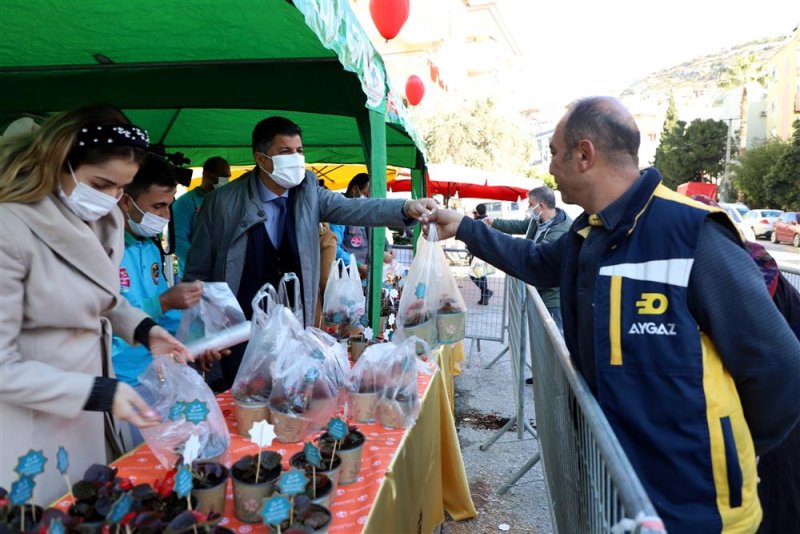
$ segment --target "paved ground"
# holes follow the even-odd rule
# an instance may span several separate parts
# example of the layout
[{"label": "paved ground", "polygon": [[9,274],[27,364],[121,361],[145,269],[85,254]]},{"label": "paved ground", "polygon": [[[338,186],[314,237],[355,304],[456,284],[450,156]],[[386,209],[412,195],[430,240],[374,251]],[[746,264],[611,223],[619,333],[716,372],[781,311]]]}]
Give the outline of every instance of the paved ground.
[{"label": "paved ground", "polygon": [[[447,521],[442,528],[442,532],[451,533],[524,532],[548,533],[552,530],[544,482],[540,465],[536,466],[502,497],[496,492],[537,450],[537,441],[525,432],[523,440],[518,440],[516,432],[507,432],[485,452],[478,447],[495,434],[515,412],[510,363],[507,356],[489,370],[483,369],[504,347],[498,342],[481,342],[481,352],[474,351],[468,365],[464,365],[462,375],[455,380],[456,394],[456,420],[462,452],[474,502],[480,515],[475,519],[463,522]],[[526,386],[525,417],[535,428],[531,386]],[[472,292],[467,288],[464,297],[469,298]],[[470,350],[467,340],[465,349]]]}]

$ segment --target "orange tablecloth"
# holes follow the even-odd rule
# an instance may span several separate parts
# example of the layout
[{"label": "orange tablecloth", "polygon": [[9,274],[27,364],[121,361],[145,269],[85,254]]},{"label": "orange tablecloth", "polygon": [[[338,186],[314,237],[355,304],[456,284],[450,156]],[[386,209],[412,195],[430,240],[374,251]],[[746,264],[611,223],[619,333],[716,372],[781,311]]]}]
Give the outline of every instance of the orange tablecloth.
[{"label": "orange tablecloth", "polygon": [[[430,526],[442,521],[445,507],[456,519],[474,517],[475,513],[467,483],[442,373],[437,370],[432,376],[418,374],[418,386],[422,404],[419,422],[408,431],[387,429],[378,424],[358,424],[359,429],[367,438],[363,451],[360,476],[354,484],[338,486],[331,508],[333,519],[328,532],[404,532],[406,521],[417,526],[419,518],[425,517],[425,525]],[[113,465],[119,468],[119,476],[128,477],[135,483],[150,483],[164,476],[166,469],[160,464],[147,446],[143,445],[117,460]],[[229,450],[232,462],[247,454],[255,454],[259,449],[237,432],[233,401],[230,392],[217,396],[231,432],[232,440]],[[266,532],[265,525],[242,523],[234,516],[232,488],[229,481],[226,509],[221,524],[239,533]],[[283,444],[276,441],[268,448],[283,455],[284,468],[288,468],[289,457],[303,448],[303,443]],[[63,499],[58,505],[65,508],[70,503]],[[422,495],[435,497],[417,502]],[[375,504],[381,510],[372,510]],[[399,473],[401,480],[395,480]]]}]

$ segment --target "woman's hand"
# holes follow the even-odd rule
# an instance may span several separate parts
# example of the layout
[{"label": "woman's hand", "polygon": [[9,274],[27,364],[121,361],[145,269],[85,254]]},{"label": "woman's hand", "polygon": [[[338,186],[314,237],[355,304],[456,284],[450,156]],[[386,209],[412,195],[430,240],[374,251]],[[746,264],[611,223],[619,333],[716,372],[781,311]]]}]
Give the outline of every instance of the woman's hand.
[{"label": "woman's hand", "polygon": [[139,395],[131,386],[123,382],[118,381],[112,404],[112,414],[116,419],[128,422],[138,427],[145,427],[152,426],[160,422],[160,417]]},{"label": "woman's hand", "polygon": [[172,356],[178,362],[184,364],[190,361],[194,361],[194,357],[185,346],[162,327],[157,325],[150,329],[148,336],[149,340],[148,344],[151,355],[159,355]]}]

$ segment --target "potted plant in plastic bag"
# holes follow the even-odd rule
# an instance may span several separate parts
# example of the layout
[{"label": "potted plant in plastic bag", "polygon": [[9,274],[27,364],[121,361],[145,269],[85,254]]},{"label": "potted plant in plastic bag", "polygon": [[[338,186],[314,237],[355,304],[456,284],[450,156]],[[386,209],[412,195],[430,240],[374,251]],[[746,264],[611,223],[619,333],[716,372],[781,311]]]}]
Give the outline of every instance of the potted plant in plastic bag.
[{"label": "potted plant in plastic bag", "polygon": [[240,520],[249,523],[256,523],[262,521],[259,512],[263,499],[268,497],[273,493],[275,483],[281,473],[281,462],[282,458],[279,453],[271,451],[262,451],[260,455],[260,467],[258,455],[247,455],[238,460],[231,468],[231,474],[233,482],[235,516]]}]

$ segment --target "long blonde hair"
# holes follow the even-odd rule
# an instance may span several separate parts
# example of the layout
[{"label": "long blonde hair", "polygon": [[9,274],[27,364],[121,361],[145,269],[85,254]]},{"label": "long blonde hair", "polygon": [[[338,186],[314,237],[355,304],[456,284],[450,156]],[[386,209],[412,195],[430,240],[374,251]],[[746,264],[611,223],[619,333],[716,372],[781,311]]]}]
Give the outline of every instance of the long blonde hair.
[{"label": "long blonde hair", "polygon": [[115,158],[125,159],[139,163],[144,158],[144,150],[127,146],[93,147],[79,151],[75,150],[77,132],[85,126],[98,123],[127,125],[131,123],[120,110],[108,105],[92,105],[63,112],[48,118],[37,132],[0,139],[0,202],[32,203],[40,200],[55,191],[60,175],[67,170],[67,160],[75,170],[82,164],[98,164]]}]

